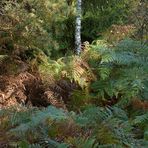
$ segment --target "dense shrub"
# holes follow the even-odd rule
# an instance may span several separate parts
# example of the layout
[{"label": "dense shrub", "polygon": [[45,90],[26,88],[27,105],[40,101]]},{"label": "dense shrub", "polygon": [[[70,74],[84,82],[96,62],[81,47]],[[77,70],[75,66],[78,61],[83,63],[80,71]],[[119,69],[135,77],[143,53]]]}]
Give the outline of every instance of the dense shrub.
[{"label": "dense shrub", "polygon": [[[54,1],[56,0],[51,1],[43,0],[44,1],[34,0],[30,0],[26,1],[24,0],[19,2],[5,1],[1,2],[2,12],[0,16],[1,24],[0,26],[1,30],[1,50],[5,50],[5,49],[10,53],[9,51],[13,51],[15,55],[27,50],[33,50],[31,49],[39,50],[43,50],[46,55],[50,56],[52,50],[52,53],[59,49],[64,49],[69,47],[69,42],[72,43],[68,40],[71,35],[65,34],[66,30],[69,30],[69,24],[70,20],[68,23],[69,16],[73,12],[71,12],[72,7],[68,7],[68,5],[64,0],[62,1]],[[63,40],[64,35],[67,35],[67,39]]]}]

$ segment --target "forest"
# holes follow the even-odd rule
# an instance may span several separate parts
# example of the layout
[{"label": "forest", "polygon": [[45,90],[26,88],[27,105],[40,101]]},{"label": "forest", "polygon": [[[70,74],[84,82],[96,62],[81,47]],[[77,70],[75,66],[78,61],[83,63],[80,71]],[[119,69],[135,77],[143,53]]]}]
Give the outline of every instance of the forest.
[{"label": "forest", "polygon": [[0,148],[148,148],[148,0],[0,0]]}]

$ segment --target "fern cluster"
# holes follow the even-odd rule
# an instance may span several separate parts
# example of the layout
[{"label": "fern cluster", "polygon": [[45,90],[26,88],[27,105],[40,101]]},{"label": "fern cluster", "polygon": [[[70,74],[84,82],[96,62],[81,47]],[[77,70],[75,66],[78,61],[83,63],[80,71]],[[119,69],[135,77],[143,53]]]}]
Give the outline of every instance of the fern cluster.
[{"label": "fern cluster", "polygon": [[[62,100],[66,106],[66,110],[58,109],[52,106],[45,108],[38,108],[34,107],[28,108],[24,106],[18,106],[14,108],[0,110],[0,120],[1,124],[0,129],[4,134],[0,141],[4,141],[5,146],[7,145],[11,147],[23,147],[32,148],[37,147],[42,148],[46,147],[65,148],[73,147],[80,148],[115,148],[113,147],[122,148],[126,147],[133,148],[147,148],[148,132],[147,124],[148,120],[147,109],[147,73],[147,53],[147,45],[144,45],[137,41],[128,39],[122,41],[115,47],[102,40],[97,40],[90,45],[88,44],[80,57],[76,56],[69,56],[54,60],[49,59],[44,53],[40,52],[36,58],[32,60],[32,65],[37,67],[38,71],[47,90],[46,93],[48,99],[57,101]],[[53,103],[52,104],[59,107]]]},{"label": "fern cluster", "polygon": [[[95,104],[103,106],[117,106],[123,108],[130,106],[133,101],[137,99],[143,103],[143,101],[147,101],[147,97],[148,91],[147,86],[148,60],[147,62],[148,47],[147,45],[135,40],[131,39],[125,39],[120,42],[115,46],[112,45],[103,40],[96,40],[91,44],[87,44],[84,51],[82,52],[80,57],[76,56],[68,56],[61,58],[57,60],[50,60],[44,57],[44,61],[40,62],[39,67],[39,71],[43,79],[44,83],[51,82],[53,81],[50,79],[51,75],[54,80],[56,80],[49,85],[54,85],[56,81],[61,81],[59,80],[64,79],[64,85],[67,87],[61,87],[68,91],[69,91],[68,87],[70,87],[69,83],[74,83],[78,86],[73,88],[76,89],[70,93],[69,103],[70,109],[74,109],[78,110],[90,104]],[[57,84],[56,88],[60,90],[61,86]],[[147,105],[141,108],[145,109]]]},{"label": "fern cluster", "polygon": [[[141,133],[144,126],[146,129],[146,124],[148,119],[146,114],[140,117],[136,116],[132,119],[130,119],[125,111],[117,107],[101,108],[103,107],[95,107],[93,106],[88,108],[80,114],[76,114],[72,112],[67,113],[52,106],[47,107],[49,108],[39,110],[36,108],[26,110],[26,108],[20,110],[12,109],[8,111],[1,111],[0,117],[1,119],[1,127],[7,131],[5,134],[5,138],[8,138],[9,142],[9,146],[32,147],[56,147],[54,148],[61,147],[65,148],[72,147],[83,148],[87,147],[91,148],[110,147],[146,147],[147,134],[148,133],[144,132],[144,139],[141,137],[137,137],[136,130],[140,131]],[[17,141],[10,142],[13,135],[17,140]]]},{"label": "fern cluster", "polygon": [[[89,40],[83,43],[83,48],[81,53],[78,57],[72,53],[74,48],[75,8],[76,0],[1,0],[0,5],[0,105],[0,147],[25,148],[148,148],[148,112],[148,97],[148,45],[146,41],[146,20],[145,11],[146,1],[134,0],[124,0],[120,1],[114,0],[107,1],[99,0],[83,0],[82,10],[82,40]],[[134,25],[127,22],[128,15],[132,13],[135,8],[139,13],[138,18],[139,26],[133,19]],[[130,35],[134,36],[134,31],[137,31],[137,36],[141,41],[135,40]],[[104,35],[103,39],[99,38],[90,44],[91,41],[101,36]],[[17,105],[8,108],[12,103]],[[109,30],[105,29],[112,26]]]},{"label": "fern cluster", "polygon": [[147,92],[147,76],[148,71],[147,66],[148,68],[147,53],[148,49],[146,45],[142,45],[140,42],[131,40],[132,39],[127,39],[129,40],[124,40],[118,43],[117,47],[112,47],[108,46],[103,43],[102,42],[100,46],[100,41],[95,43],[95,45],[92,45],[92,49],[93,49],[98,52],[99,57],[94,61],[94,59],[93,58],[90,62],[91,66],[93,67],[98,79],[92,84],[91,85],[91,86],[94,92],[95,90],[96,97],[101,99],[104,100],[117,98],[118,100],[118,105],[121,107],[127,105],[130,101],[132,99],[136,97],[146,99],[146,95],[145,98],[143,92]]}]

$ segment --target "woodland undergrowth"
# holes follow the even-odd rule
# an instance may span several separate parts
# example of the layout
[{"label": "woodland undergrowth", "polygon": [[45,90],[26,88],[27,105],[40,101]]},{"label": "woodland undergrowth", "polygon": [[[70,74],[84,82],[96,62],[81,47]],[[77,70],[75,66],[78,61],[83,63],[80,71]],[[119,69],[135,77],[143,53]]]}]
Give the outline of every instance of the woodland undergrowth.
[{"label": "woodland undergrowth", "polygon": [[[12,72],[7,69],[7,75],[1,77],[0,88],[1,86],[1,107],[0,116],[1,120],[0,132],[1,136],[0,141],[3,147],[57,147],[76,147],[80,148],[109,147],[147,147],[147,123],[148,119],[147,108],[148,110],[147,95],[148,92],[147,87],[147,62],[147,54],[148,46],[132,39],[126,39],[119,42],[116,46],[112,45],[104,40],[97,40],[90,44],[88,42],[84,43],[84,50],[80,56],[69,55],[55,60],[49,59],[43,52],[39,52],[34,59],[30,61],[31,65],[26,65],[27,69],[21,72],[19,65],[16,63],[20,60],[13,61],[16,68],[15,74],[9,72]],[[1,63],[12,60],[9,56],[3,56],[1,59]]]},{"label": "woodland undergrowth", "polygon": [[75,0],[31,0],[1,0],[0,5],[0,106],[0,148],[101,148],[148,148],[148,61],[147,26],[146,4],[146,0],[122,0],[122,2],[114,0],[106,1],[99,0],[95,1],[84,0],[83,6],[82,19],[82,51],[80,55],[75,55],[73,51],[74,47],[75,9]]}]

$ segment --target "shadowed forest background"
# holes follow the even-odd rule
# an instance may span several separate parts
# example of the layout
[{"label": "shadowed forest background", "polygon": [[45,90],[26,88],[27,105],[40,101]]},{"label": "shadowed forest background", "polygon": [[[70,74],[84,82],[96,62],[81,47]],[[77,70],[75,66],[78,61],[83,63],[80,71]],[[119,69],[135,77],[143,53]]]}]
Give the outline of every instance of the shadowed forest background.
[{"label": "shadowed forest background", "polygon": [[148,45],[148,4],[147,0],[82,0],[81,33],[81,52],[78,56],[75,49],[75,34],[77,10],[76,5],[79,0],[1,0],[0,3],[0,148],[148,148]]}]

